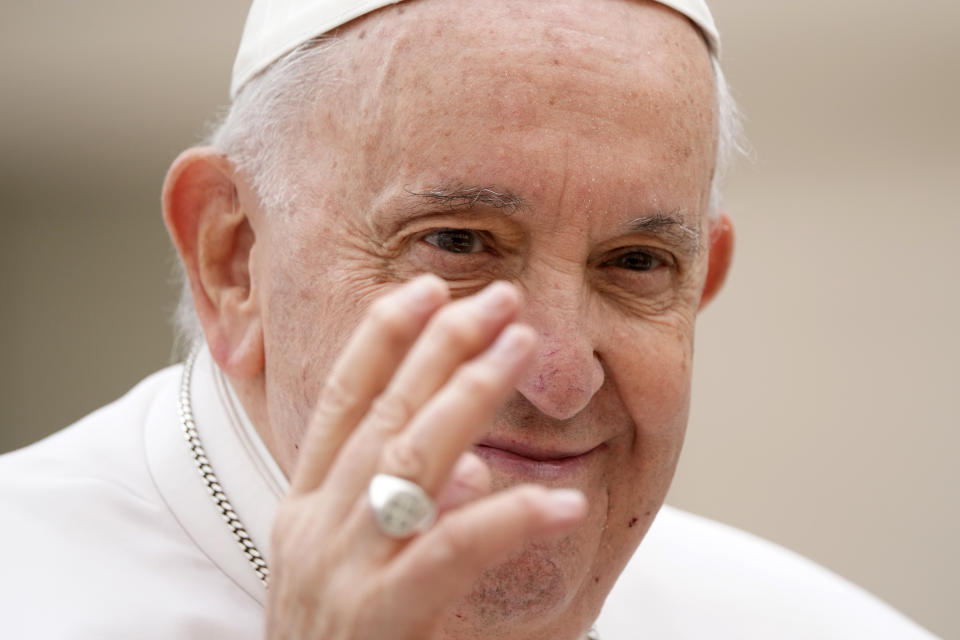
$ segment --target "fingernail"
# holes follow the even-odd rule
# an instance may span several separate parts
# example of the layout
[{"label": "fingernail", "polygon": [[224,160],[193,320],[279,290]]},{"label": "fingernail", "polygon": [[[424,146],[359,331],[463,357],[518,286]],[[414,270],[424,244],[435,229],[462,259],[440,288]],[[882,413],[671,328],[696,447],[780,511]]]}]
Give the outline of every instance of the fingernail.
[{"label": "fingernail", "polygon": [[587,505],[585,497],[579,490],[573,489],[557,489],[550,491],[548,496],[549,506],[552,515],[558,518],[565,519],[576,519],[581,517],[585,513]]}]

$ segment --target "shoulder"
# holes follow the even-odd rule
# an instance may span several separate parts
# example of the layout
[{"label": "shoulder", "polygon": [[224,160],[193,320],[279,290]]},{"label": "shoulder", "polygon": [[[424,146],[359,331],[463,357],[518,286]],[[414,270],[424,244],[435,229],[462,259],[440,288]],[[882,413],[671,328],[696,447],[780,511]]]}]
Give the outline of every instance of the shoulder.
[{"label": "shoulder", "polygon": [[733,527],[665,506],[608,598],[597,626],[604,640],[636,637],[640,631],[653,637],[688,638],[848,638],[852,637],[889,638],[929,638],[933,637],[892,608],[860,588],[795,553]]},{"label": "shoulder", "polygon": [[135,490],[133,483],[144,479],[140,473],[144,468],[142,425],[154,405],[176,381],[180,367],[169,367],[144,379],[119,399],[93,412],[72,425],[48,437],[22,449],[0,456],[0,477],[10,480],[0,485],[0,499],[13,497],[32,487],[34,483],[42,484],[68,479],[97,479]]},{"label": "shoulder", "polygon": [[[117,401],[102,408],[60,432],[26,448],[0,456],[0,513],[4,514],[0,535],[4,578],[0,582],[0,613],[10,637],[57,638],[129,637],[148,638],[181,637],[213,637],[224,631],[221,612],[230,609],[237,621],[228,631],[239,632],[241,624],[258,629],[256,604],[219,572],[186,534],[158,492],[148,469],[144,447],[144,424],[159,403],[175,402],[179,375],[177,366],[150,376]],[[116,613],[105,616],[105,605]]]}]

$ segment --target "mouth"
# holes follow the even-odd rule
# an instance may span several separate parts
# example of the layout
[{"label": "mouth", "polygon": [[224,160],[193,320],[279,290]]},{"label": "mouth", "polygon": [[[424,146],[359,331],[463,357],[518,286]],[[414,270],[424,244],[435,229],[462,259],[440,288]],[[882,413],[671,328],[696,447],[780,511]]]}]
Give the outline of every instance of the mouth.
[{"label": "mouth", "polygon": [[591,448],[565,451],[556,450],[520,443],[482,441],[473,447],[473,452],[483,460],[492,469],[513,477],[520,481],[554,484],[564,482],[568,483],[582,473],[603,445],[598,445]]}]

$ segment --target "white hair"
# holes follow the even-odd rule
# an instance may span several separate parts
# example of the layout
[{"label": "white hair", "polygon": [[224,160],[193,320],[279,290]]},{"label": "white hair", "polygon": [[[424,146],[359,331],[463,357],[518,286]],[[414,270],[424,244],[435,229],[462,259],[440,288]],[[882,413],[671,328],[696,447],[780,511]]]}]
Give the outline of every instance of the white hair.
[{"label": "white hair", "polygon": [[[320,89],[333,83],[339,57],[330,54],[340,41],[334,36],[320,36],[301,45],[246,83],[206,140],[209,145],[223,152],[238,168],[250,177],[253,188],[265,209],[278,212],[292,209],[296,195],[296,186],[290,183],[291,172],[287,170],[291,154],[287,143],[302,125],[303,105],[312,104],[318,98]],[[712,57],[717,102],[716,106],[718,134],[714,172],[710,187],[709,216],[719,216],[723,179],[735,155],[745,151],[740,113],[717,59]],[[181,352],[204,336],[194,308],[189,282],[182,265],[178,259],[178,273],[181,284],[181,294],[174,318],[177,336],[175,350]]]},{"label": "white hair", "polygon": [[[339,41],[333,36],[319,36],[302,44],[245,84],[207,138],[208,145],[224,153],[238,169],[250,177],[254,191],[265,209],[274,212],[286,211],[293,207],[296,191],[290,180],[288,165],[290,154],[287,144],[302,125],[303,105],[312,104],[320,89],[331,84],[337,68],[333,61],[339,58],[331,53]],[[181,294],[174,314],[175,336],[174,353],[183,355],[194,343],[203,339],[202,329],[194,307],[189,281],[181,260],[177,260],[176,266],[181,288]]]}]

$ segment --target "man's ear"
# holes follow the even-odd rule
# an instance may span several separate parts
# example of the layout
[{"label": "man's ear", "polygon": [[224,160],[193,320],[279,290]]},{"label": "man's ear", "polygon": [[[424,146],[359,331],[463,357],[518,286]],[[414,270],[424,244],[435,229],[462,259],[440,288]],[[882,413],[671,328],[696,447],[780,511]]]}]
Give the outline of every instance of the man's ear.
[{"label": "man's ear", "polygon": [[213,357],[224,372],[233,377],[253,377],[262,370],[264,361],[262,326],[251,270],[256,238],[247,213],[240,204],[234,166],[219,152],[210,148],[193,148],[182,153],[173,163],[166,176],[162,198],[164,221],[183,262],[190,284],[194,305]]},{"label": "man's ear", "polygon": [[712,300],[722,287],[728,273],[732,259],[734,246],[734,233],[732,219],[725,213],[721,213],[718,218],[710,223],[708,271],[699,306],[700,311]]}]

